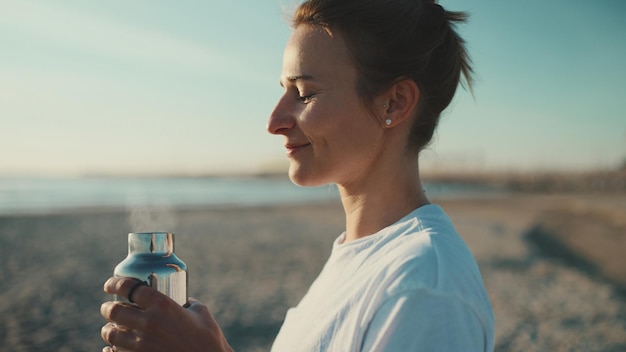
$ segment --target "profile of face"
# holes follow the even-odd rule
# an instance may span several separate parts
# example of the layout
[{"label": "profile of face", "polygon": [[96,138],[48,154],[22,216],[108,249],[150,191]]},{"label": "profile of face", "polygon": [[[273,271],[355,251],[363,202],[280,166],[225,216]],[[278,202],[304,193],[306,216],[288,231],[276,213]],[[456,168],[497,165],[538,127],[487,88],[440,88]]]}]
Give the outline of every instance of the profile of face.
[{"label": "profile of face", "polygon": [[270,133],[284,136],[286,152],[290,162],[289,176],[294,183],[304,186],[316,186],[330,183],[347,184],[356,182],[379,162],[381,152],[384,148],[384,130],[379,122],[366,107],[357,92],[357,70],[351,59],[348,49],[340,33],[332,33],[321,27],[310,25],[299,25],[294,31],[285,48],[280,83],[284,91],[269,119],[268,129]]}]

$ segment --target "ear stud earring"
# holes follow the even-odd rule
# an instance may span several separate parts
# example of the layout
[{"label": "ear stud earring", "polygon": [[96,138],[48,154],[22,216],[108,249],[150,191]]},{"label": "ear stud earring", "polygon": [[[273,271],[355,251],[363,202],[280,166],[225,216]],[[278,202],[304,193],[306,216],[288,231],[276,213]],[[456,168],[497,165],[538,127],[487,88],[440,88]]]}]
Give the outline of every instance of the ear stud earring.
[{"label": "ear stud earring", "polygon": [[391,118],[387,118],[385,121],[385,123],[388,127],[390,124],[391,126],[392,120]]}]

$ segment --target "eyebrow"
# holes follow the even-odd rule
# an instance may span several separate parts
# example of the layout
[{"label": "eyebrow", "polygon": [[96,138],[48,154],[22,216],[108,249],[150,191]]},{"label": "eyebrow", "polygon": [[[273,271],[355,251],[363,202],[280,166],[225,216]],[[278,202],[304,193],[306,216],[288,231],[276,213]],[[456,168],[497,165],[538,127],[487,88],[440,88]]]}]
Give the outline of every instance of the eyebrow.
[{"label": "eyebrow", "polygon": [[301,75],[297,76],[291,76],[287,77],[287,80],[291,82],[300,81],[306,81],[315,80],[315,78],[311,75]]},{"label": "eyebrow", "polygon": [[[310,75],[300,75],[296,76],[290,76],[286,77],[286,80],[292,83],[300,81],[314,81],[316,80],[314,76]],[[279,82],[281,86],[283,85],[282,80]]]}]

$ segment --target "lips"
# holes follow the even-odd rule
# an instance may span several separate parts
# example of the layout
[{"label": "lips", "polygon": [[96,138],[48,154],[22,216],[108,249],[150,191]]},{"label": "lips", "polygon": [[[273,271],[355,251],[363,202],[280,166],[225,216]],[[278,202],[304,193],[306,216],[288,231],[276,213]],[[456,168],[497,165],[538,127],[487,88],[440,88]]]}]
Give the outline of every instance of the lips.
[{"label": "lips", "polygon": [[289,143],[285,145],[287,155],[292,155],[306,148],[312,144],[309,143]]}]

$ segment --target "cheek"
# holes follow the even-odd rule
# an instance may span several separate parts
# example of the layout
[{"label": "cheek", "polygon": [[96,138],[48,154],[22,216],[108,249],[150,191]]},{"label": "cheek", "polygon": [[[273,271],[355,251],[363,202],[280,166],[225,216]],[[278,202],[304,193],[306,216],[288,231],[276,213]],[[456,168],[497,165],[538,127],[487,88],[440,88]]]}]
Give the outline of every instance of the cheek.
[{"label": "cheek", "polygon": [[300,114],[298,124],[302,132],[315,144],[319,146],[324,145],[335,148],[346,148],[354,152],[354,149],[364,148],[364,151],[369,149],[368,146],[376,145],[378,140],[383,136],[383,130],[379,124],[368,113],[348,104],[342,105],[320,106],[312,106],[308,109]]},{"label": "cheek", "polygon": [[383,128],[369,116],[365,116],[366,121],[361,121],[361,123],[355,126],[352,126],[349,132],[349,136],[345,136],[349,145],[345,146],[350,149],[354,154],[354,157],[369,159],[379,154],[385,146],[385,133]]},{"label": "cheek", "polygon": [[300,113],[298,124],[304,134],[311,138],[324,138],[334,133],[334,130],[338,129],[338,119],[336,115],[334,115],[332,110],[321,108],[323,107],[312,107]]}]

